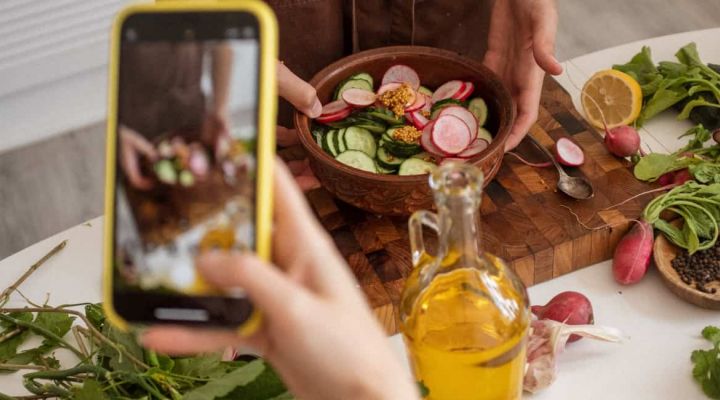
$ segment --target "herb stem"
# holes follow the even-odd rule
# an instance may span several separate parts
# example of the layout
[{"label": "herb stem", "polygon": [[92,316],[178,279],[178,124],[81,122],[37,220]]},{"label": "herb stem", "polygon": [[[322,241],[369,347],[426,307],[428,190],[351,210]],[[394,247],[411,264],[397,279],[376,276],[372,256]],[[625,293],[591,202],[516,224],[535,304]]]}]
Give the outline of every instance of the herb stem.
[{"label": "herb stem", "polygon": [[48,370],[48,368],[44,366],[32,365],[14,364],[10,364],[0,363],[0,370],[11,370],[15,371],[22,370]]},{"label": "herb stem", "polygon": [[34,272],[48,260],[56,254],[66,246],[68,240],[65,240],[58,244],[40,259],[32,265],[29,268],[17,281],[3,291],[0,295],[0,304],[4,304],[8,300],[10,295]]},{"label": "herb stem", "polygon": [[[3,314],[4,313],[3,309],[0,309],[0,320],[11,323],[17,326],[26,328],[48,339],[50,339],[56,342],[61,346],[69,350],[82,359],[83,355],[80,351],[62,338],[50,331],[33,323],[20,320]],[[18,309],[18,310],[27,312],[31,310],[29,309]]]},{"label": "herb stem", "polygon": [[[90,322],[83,313],[73,310],[61,308],[41,307],[43,308],[0,308],[0,313],[22,312],[49,312],[64,313],[76,316],[82,320],[91,334],[105,344],[111,347],[126,357],[137,366],[147,370],[149,366],[130,353],[126,351],[120,346],[118,346],[96,329]],[[76,352],[82,359],[82,353],[76,350]],[[1,313],[0,318],[3,317]]]},{"label": "herb stem", "polygon": [[17,328],[4,334],[0,336],[0,343],[4,342],[7,340],[11,339],[24,331],[24,329]]}]

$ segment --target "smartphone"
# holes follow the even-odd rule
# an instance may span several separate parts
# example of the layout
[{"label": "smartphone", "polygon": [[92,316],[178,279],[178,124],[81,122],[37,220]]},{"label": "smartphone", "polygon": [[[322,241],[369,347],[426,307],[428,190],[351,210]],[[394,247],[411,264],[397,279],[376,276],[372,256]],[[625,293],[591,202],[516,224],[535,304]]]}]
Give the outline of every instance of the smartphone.
[{"label": "smartphone", "polygon": [[277,28],[273,13],[261,1],[239,1],[227,2],[164,1],[153,4],[131,6],[120,13],[115,22],[111,45],[105,207],[105,310],[111,321],[120,327],[161,323],[231,327],[249,331],[258,325],[259,315],[241,288],[221,291],[209,285],[197,270],[197,257],[208,251],[248,251],[268,259],[272,203],[271,189],[276,107],[275,71],[277,56]]}]

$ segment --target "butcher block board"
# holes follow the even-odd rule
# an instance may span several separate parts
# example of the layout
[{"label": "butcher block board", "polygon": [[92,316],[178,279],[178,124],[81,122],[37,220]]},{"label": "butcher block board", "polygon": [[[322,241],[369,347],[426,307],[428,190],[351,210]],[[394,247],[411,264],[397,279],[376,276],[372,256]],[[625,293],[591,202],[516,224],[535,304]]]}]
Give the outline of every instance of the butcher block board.
[{"label": "butcher block board", "polygon": [[[574,108],[567,92],[553,78],[546,78],[538,120],[529,133],[549,149],[560,137],[570,137],[583,148],[586,158],[584,165],[578,168],[567,168],[569,175],[586,177],[594,185],[595,197],[582,201],[573,200],[556,191],[557,173],[554,168],[539,169],[527,166],[506,155],[496,179],[486,188],[481,205],[482,223],[482,243],[485,249],[505,259],[526,285],[530,286],[611,258],[616,244],[628,229],[630,221],[638,218],[650,196],[642,196],[619,207],[603,210],[652,187],[634,179],[628,163],[609,154],[604,147],[601,134],[587,124]],[[330,233],[339,249],[348,262],[375,313],[389,334],[396,333],[399,327],[398,305],[405,280],[412,268],[406,218],[373,215],[337,200],[321,188],[307,193],[307,197],[322,224]],[[541,152],[525,140],[516,151],[526,158],[536,162],[546,161]],[[302,149],[291,148],[280,151],[284,159],[302,158]],[[564,205],[569,207],[587,227],[605,227],[591,230],[583,227]],[[431,241],[433,236],[425,235]]]}]

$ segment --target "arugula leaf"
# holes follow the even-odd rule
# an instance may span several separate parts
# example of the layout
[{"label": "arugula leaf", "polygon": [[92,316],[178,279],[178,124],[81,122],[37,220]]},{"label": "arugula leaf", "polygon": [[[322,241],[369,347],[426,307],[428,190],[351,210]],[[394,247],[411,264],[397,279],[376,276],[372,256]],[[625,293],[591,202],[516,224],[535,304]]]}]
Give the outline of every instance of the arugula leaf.
[{"label": "arugula leaf", "polygon": [[643,181],[654,181],[664,174],[670,172],[686,168],[694,164],[702,162],[702,160],[692,157],[680,156],[676,154],[671,154],[651,153],[641,158],[635,166],[633,171],[636,178]]},{"label": "arugula leaf", "polygon": [[618,70],[627,74],[634,78],[640,84],[644,98],[645,97],[653,95],[659,86],[660,82],[663,78],[656,68],[652,59],[650,47],[644,46],[640,52],[634,56],[628,63],[624,64],[613,65],[613,69]]},{"label": "arugula leaf", "polygon": [[79,390],[75,391],[74,396],[74,400],[104,400],[108,398],[103,391],[101,386],[99,382],[93,379],[88,379],[83,382],[83,386]]},{"label": "arugula leaf", "polygon": [[213,400],[225,396],[238,387],[245,386],[257,378],[265,369],[265,364],[260,360],[249,362],[248,364],[211,381],[187,393],[183,396],[183,400]]},{"label": "arugula leaf", "polygon": [[238,399],[249,400],[284,399],[290,399],[294,398],[287,390],[279,377],[273,369],[267,364],[265,370],[255,379],[246,385],[237,388],[221,399],[224,400],[231,400]]},{"label": "arugula leaf", "polygon": [[179,375],[193,376],[203,378],[217,378],[224,375],[227,371],[228,367],[222,363],[220,354],[208,354],[193,357],[179,358],[174,359],[174,365],[172,372]]},{"label": "arugula leaf", "polygon": [[[143,359],[144,355],[142,347],[137,342],[133,334],[120,331],[109,324],[104,326],[102,333],[119,347],[123,348],[129,353],[139,359]],[[99,350],[99,357],[106,360],[109,367],[113,370],[131,373],[138,372],[137,367],[126,357],[112,347],[108,346],[102,346]]]}]

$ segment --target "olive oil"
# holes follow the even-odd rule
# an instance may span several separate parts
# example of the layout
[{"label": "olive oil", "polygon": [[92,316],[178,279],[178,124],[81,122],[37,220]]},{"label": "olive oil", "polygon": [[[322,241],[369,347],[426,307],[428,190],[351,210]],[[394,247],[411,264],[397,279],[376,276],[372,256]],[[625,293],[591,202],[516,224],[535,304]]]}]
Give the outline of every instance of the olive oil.
[{"label": "olive oil", "polygon": [[[401,329],[415,377],[424,389],[425,399],[450,400],[521,399],[525,364],[526,341],[529,325],[528,302],[524,286],[502,260],[480,250],[478,211],[482,174],[470,165],[456,166],[452,165],[442,167],[431,176],[431,186],[435,191],[438,214],[422,211],[413,215],[410,221],[410,236],[415,268],[407,280],[401,301]],[[426,253],[422,242],[422,224],[435,229],[439,236],[439,248],[435,256]]]}]

